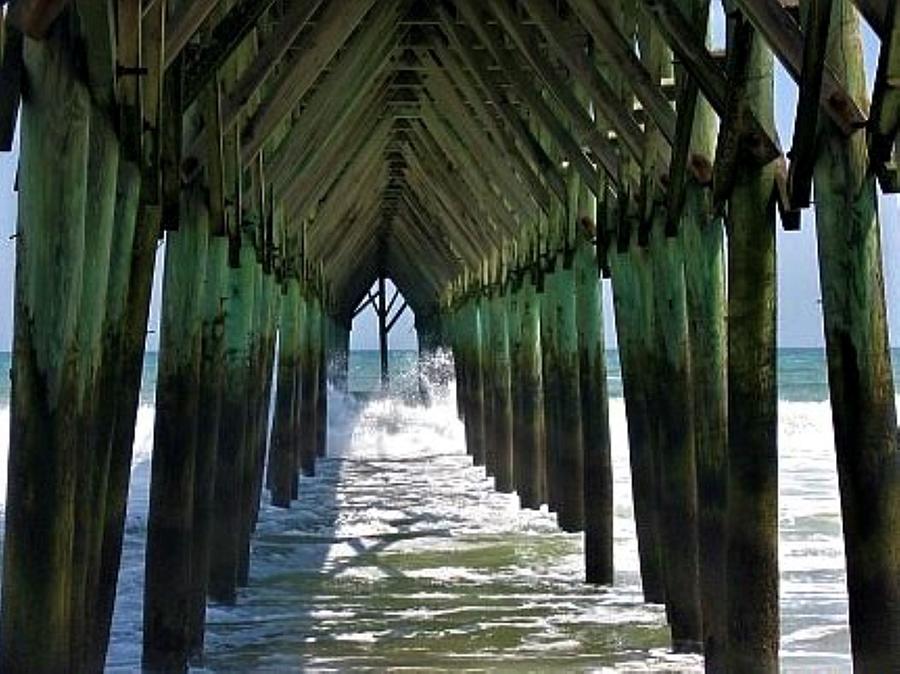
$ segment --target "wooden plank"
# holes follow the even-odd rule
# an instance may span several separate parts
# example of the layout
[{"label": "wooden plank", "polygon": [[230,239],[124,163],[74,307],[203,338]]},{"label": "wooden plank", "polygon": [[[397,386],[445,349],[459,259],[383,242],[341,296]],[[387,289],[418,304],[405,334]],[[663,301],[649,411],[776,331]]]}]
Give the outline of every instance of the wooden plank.
[{"label": "wooden plank", "polygon": [[[754,26],[765,39],[793,79],[800,82],[804,60],[804,35],[790,13],[785,10],[777,0],[734,0]],[[824,67],[820,98],[820,102],[834,122],[848,135],[864,127],[867,121],[866,116],[854,99],[848,93],[833,70],[826,63]]]},{"label": "wooden plank", "polygon": [[808,207],[810,203],[814,165],[816,156],[818,117],[827,50],[827,45],[832,9],[832,0],[808,0],[806,11],[805,30],[805,41],[803,47],[803,63],[795,121],[792,147],[789,156],[791,160],[788,177],[788,187],[791,205],[795,209]]},{"label": "wooden plank", "polygon": [[168,22],[165,38],[165,68],[170,67],[192,37],[217,5],[220,0],[192,0],[188,2],[177,3],[175,12]]},{"label": "wooden plank", "polygon": [[255,26],[258,21],[274,2],[274,0],[238,0],[204,40],[198,49],[185,51],[184,76],[184,91],[183,98],[185,108],[189,107],[206,87],[217,75],[220,67]]},{"label": "wooden plank", "polygon": [[[136,162],[141,158],[143,135],[143,107],[142,92],[144,85],[142,43],[142,13],[140,0],[117,0],[116,25],[117,30],[116,45],[116,62],[119,73],[116,83],[116,100],[118,104],[118,113],[120,142],[125,157]],[[133,73],[130,77],[125,73]]]},{"label": "wooden plank", "polygon": [[[597,196],[602,199],[603,187],[595,169],[587,159],[578,144],[533,86],[528,77],[515,59],[502,45],[494,32],[490,31],[479,15],[478,10],[466,0],[459,4],[462,15],[479,40],[486,46],[526,104],[539,118],[568,159]],[[618,157],[613,152],[604,152],[598,157],[613,184],[617,184],[619,163]]]},{"label": "wooden plank", "polygon": [[226,128],[230,128],[236,121],[240,112],[292,46],[303,29],[324,0],[298,0],[290,6],[290,10],[280,21],[274,32],[267,38],[249,66],[241,74],[229,93],[223,109],[223,117]]},{"label": "wooden plank", "polygon": [[[499,0],[489,0],[488,4],[491,11],[531,66],[545,82],[556,97],[580,136],[583,144],[600,145],[596,153],[609,151],[607,141],[575,96],[568,83],[564,81],[549,62],[534,39],[525,32],[520,20],[511,11],[507,5]],[[636,161],[640,162],[643,155],[643,132],[626,107],[621,105],[611,87],[601,77],[593,78],[589,74],[586,80],[596,112],[603,116],[622,141],[624,146]],[[571,48],[571,40],[561,40],[566,64],[570,68],[579,64],[584,65],[586,53],[576,55]],[[574,68],[576,72],[582,69]]]},{"label": "wooden plank", "polygon": [[[581,22],[593,38],[595,49],[602,54],[619,73],[625,85],[634,93],[668,141],[673,142],[675,134],[675,115],[668,101],[616,27],[602,6],[582,0],[573,0],[572,5]],[[595,100],[606,100],[608,107],[618,100],[597,70],[579,54],[574,54],[565,42],[562,23],[547,0],[528,3],[527,9],[551,44],[569,68]]]},{"label": "wooden plank", "polygon": [[80,30],[84,45],[89,87],[93,98],[102,107],[107,108],[112,106],[116,89],[116,80],[119,74],[124,72],[117,67],[116,26],[115,7],[112,0],[76,0],[75,5],[80,21]]},{"label": "wooden plank", "polygon": [[[328,63],[347,40],[354,29],[373,5],[375,0],[331,0],[317,23],[314,31],[304,43],[299,53],[287,64],[269,96],[264,100],[248,124],[241,150],[242,160],[245,164],[262,149],[264,143],[282,120],[291,112],[296,104],[306,93]],[[393,3],[383,3],[379,5],[379,11],[391,11]]]},{"label": "wooden plank", "polygon": [[[722,118],[727,114],[729,105],[730,83],[720,66],[705,46],[705,37],[692,26],[672,0],[643,0],[658,29],[681,63],[696,80],[701,92]],[[777,138],[766,131],[751,112],[744,121],[742,142],[755,160],[761,164],[768,163],[781,154]],[[603,0],[606,7],[610,8],[610,0]]]},{"label": "wooden plank", "polygon": [[870,114],[871,122],[869,128],[869,148],[870,158],[883,190],[891,192],[897,191],[897,165],[896,144],[898,132],[900,128],[900,11],[895,3],[891,3],[885,18],[885,32],[882,39],[872,98]]}]

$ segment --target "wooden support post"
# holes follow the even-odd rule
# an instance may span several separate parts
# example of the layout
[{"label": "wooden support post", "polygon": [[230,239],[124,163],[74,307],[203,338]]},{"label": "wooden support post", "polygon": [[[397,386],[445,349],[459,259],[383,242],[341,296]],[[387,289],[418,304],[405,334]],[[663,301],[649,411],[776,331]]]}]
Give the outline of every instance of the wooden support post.
[{"label": "wooden support post", "polygon": [[476,466],[485,465],[486,430],[484,416],[484,389],[485,385],[483,369],[481,318],[477,299],[473,297],[467,300],[465,310],[467,315],[465,319],[466,326],[463,337],[466,344],[466,391],[465,418],[467,446]]},{"label": "wooden support post", "polygon": [[494,331],[493,318],[491,310],[491,298],[485,294],[490,291],[481,287],[476,303],[478,307],[480,324],[480,343],[483,398],[482,415],[482,420],[484,431],[484,443],[483,447],[485,472],[488,478],[495,478],[498,451],[497,442],[498,435],[495,402],[496,391],[495,355],[493,351],[494,341]]},{"label": "wooden support post", "polygon": [[579,235],[576,245],[574,264],[576,291],[581,414],[584,454],[584,475],[585,569],[587,582],[595,584],[613,584],[613,484],[608,412],[608,402],[602,306],[596,256],[592,246],[583,236]]},{"label": "wooden support post", "polygon": [[305,389],[305,353],[307,341],[306,327],[308,311],[306,299],[304,295],[303,281],[298,279],[297,322],[297,331],[295,349],[297,354],[296,369],[294,380],[295,389],[294,396],[295,403],[293,412],[294,424],[292,435],[293,439],[292,471],[291,486],[291,498],[296,499],[299,495],[299,478],[301,471],[304,440],[304,426],[305,422],[303,397]]},{"label": "wooden support post", "polygon": [[318,381],[315,340],[318,321],[315,298],[308,288],[304,300],[305,307],[303,331],[304,339],[301,370],[302,384],[301,398],[300,451],[300,468],[304,476],[311,477],[315,475],[315,469],[317,434],[317,416]]},{"label": "wooden support post", "polygon": [[383,273],[379,275],[378,284],[378,306],[377,311],[378,319],[379,339],[381,378],[381,385],[383,393],[387,391],[389,383],[388,338],[389,336],[387,328],[387,316],[385,278]]},{"label": "wooden support post", "polygon": [[[876,184],[867,160],[866,139],[860,131],[846,138],[833,120],[820,118],[819,144],[814,177],[819,264],[830,389],[844,533],[852,652],[855,672],[897,671],[900,666],[900,489],[898,485],[897,427],[886,315]],[[827,58],[850,93],[861,104],[867,94],[858,16],[849,2],[837,1],[833,6]]]},{"label": "wooden support post", "polygon": [[654,306],[657,347],[653,368],[657,390],[654,412],[659,424],[658,465],[660,503],[659,516],[667,604],[674,650],[681,652],[694,652],[702,649],[702,621],[699,591],[696,472],[692,394],[683,253],[680,237],[665,237],[665,214],[660,210],[654,211],[649,254],[656,289]]},{"label": "wooden support post", "polygon": [[209,583],[210,550],[213,529],[215,485],[224,380],[224,365],[225,355],[223,298],[227,291],[227,239],[223,237],[211,237],[208,242],[207,259],[201,297],[201,329],[200,402],[196,419],[196,449],[194,469],[194,494],[191,563],[191,603],[189,621],[189,652],[192,657],[202,655],[204,643],[206,606]]},{"label": "wooden support post", "polygon": [[327,361],[328,357],[327,336],[327,325],[328,317],[325,311],[324,302],[317,298],[317,305],[319,320],[319,328],[317,332],[317,352],[318,382],[316,456],[323,459],[327,455],[328,403]]},{"label": "wooden support post", "polygon": [[508,327],[507,306],[508,301],[505,295],[499,292],[487,302],[490,315],[491,339],[488,349],[491,353],[492,369],[491,385],[492,389],[492,433],[489,441],[493,449],[493,464],[496,490],[502,493],[510,493],[514,490],[513,477],[512,415],[510,347]]},{"label": "wooden support post", "polygon": [[[778,558],[778,465],[777,461],[776,276],[774,164],[758,168],[747,162],[738,162],[728,208],[728,354],[728,466],[726,578],[728,591],[727,608],[726,671],[731,672],[777,672],[779,639]],[[732,82],[739,104],[749,106],[766,129],[774,130],[772,53],[737,14],[729,27],[729,49],[741,50],[745,54],[741,82]]]},{"label": "wooden support post", "polygon": [[[651,603],[664,603],[666,596],[662,565],[662,547],[659,518],[659,467],[656,420],[653,410],[655,395],[652,378],[647,363],[651,363],[655,347],[654,341],[653,288],[647,251],[622,236],[623,248],[609,251],[617,336],[628,430],[633,500],[644,600]],[[635,223],[622,216],[622,228]]]},{"label": "wooden support post", "polygon": [[549,283],[556,323],[558,392],[557,471],[558,520],[561,528],[568,532],[582,531],[584,527],[584,455],[578,345],[578,334],[576,322],[575,275],[570,256],[562,252],[558,257],[556,270]]},{"label": "wooden support post", "polygon": [[297,396],[298,392],[295,380],[299,366],[297,349],[300,345],[297,336],[300,329],[299,318],[300,293],[299,282],[296,278],[289,277],[285,281],[285,287],[281,298],[279,355],[272,444],[269,461],[269,481],[272,492],[272,504],[278,507],[289,508],[292,495],[292,484],[296,479],[293,462],[295,443],[294,433],[296,425],[294,419],[298,406]]},{"label": "wooden support post", "polygon": [[105,318],[115,212],[119,159],[119,146],[110,123],[98,109],[94,108],[91,115],[88,178],[89,197],[86,203],[85,221],[92,223],[91,236],[86,238],[86,245],[91,245],[91,254],[86,256],[83,264],[81,301],[76,336],[79,350],[82,388],[75,403],[82,409],[76,490],[75,523],[73,546],[72,626],[72,670],[83,670],[92,658],[93,591],[99,562],[99,546],[102,538],[103,510],[101,485],[105,477],[104,447],[97,443],[107,439],[99,427],[101,395],[102,336]]},{"label": "wooden support post", "polygon": [[183,193],[179,230],[168,235],[164,282],[150,494],[145,572],[143,666],[152,670],[184,668],[189,656],[189,610],[191,594],[191,559],[197,431],[196,418],[199,410],[201,329],[200,302],[208,243],[209,221],[198,190]]},{"label": "wooden support post", "polygon": [[[694,431],[699,519],[699,554],[701,601],[703,617],[704,652],[707,672],[724,672],[726,627],[725,536],[727,428],[724,234],[722,219],[713,214],[712,195],[708,185],[699,184],[694,170],[685,181],[682,213],[671,213],[670,217],[680,217],[678,231],[682,233],[694,412]],[[694,104],[686,156],[690,164],[698,168],[712,166],[716,139],[716,119],[710,106],[701,96]],[[706,0],[690,0],[686,13],[697,21],[706,20],[708,9]],[[686,70],[676,67],[676,77],[682,92],[695,93]]]},{"label": "wooden support post", "polygon": [[88,601],[89,647],[83,667],[87,672],[101,671],[104,665],[108,643],[112,606],[108,599],[115,593],[118,557],[114,566],[115,574],[108,576],[107,567],[109,562],[104,554],[108,539],[114,539],[116,535],[108,514],[108,500],[114,490],[112,468],[114,448],[112,442],[123,378],[122,361],[132,262],[132,251],[135,241],[140,179],[137,167],[132,163],[119,161],[105,313],[102,335],[102,359],[98,381],[99,399],[97,403],[93,434],[99,478],[92,494],[98,526],[98,535],[95,541],[86,594]]},{"label": "wooden support post", "polygon": [[512,459],[512,479],[513,489],[521,496],[522,484],[525,480],[522,457],[524,424],[522,423],[520,406],[521,396],[522,378],[517,366],[520,356],[522,333],[522,296],[521,279],[518,271],[510,273],[511,277],[508,283],[507,308],[507,330],[509,342],[510,382],[510,395],[512,412],[511,429]]},{"label": "wooden support post", "polygon": [[521,341],[515,371],[520,383],[515,420],[517,428],[516,436],[521,445],[517,450],[521,454],[522,477],[517,483],[521,507],[539,509],[542,498],[543,477],[546,472],[544,457],[545,428],[544,423],[544,392],[542,374],[542,361],[540,303],[534,284],[527,280],[523,283],[521,315]]},{"label": "wooden support post", "polygon": [[210,562],[209,596],[215,601],[230,603],[235,602],[239,560],[241,521],[240,502],[241,475],[247,435],[247,400],[249,389],[251,349],[250,344],[255,297],[254,282],[256,255],[252,245],[244,237],[240,237],[240,266],[228,270],[228,291],[224,301],[225,359],[224,369],[225,383],[223,392],[214,502],[214,522],[211,545]]},{"label": "wooden support post", "polygon": [[89,145],[90,98],[71,66],[71,55],[57,36],[41,42],[25,40],[24,65],[29,87],[22,106],[12,379],[12,400],[0,631],[0,671],[58,672],[70,670],[72,563],[78,432],[78,378],[76,333],[82,281]]},{"label": "wooden support post", "polygon": [[544,451],[543,464],[544,468],[542,498],[542,503],[546,503],[551,512],[558,512],[559,503],[558,488],[558,478],[559,452],[561,444],[560,435],[560,368],[558,347],[559,339],[559,320],[552,286],[556,283],[554,271],[543,278],[540,296],[540,336],[544,410],[544,437],[542,447]]}]

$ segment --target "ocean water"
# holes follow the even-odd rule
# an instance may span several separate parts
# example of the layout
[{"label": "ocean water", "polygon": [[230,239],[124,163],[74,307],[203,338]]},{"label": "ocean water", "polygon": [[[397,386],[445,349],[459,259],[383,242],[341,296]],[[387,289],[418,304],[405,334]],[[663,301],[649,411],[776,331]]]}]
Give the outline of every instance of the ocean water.
[{"label": "ocean water", "polygon": [[[456,416],[452,384],[430,386],[430,406],[412,405],[408,391],[418,387],[415,352],[392,352],[391,397],[329,394],[329,457],[320,462],[318,476],[301,480],[299,501],[288,511],[271,508],[264,494],[258,530],[254,537],[250,587],[241,590],[236,607],[213,606],[209,609],[206,656],[196,671],[276,671],[356,669],[453,669],[702,672],[700,657],[670,655],[663,607],[642,604],[630,490],[626,420],[616,353],[609,352],[610,413],[615,485],[615,585],[598,589],[582,583],[582,537],[558,532],[552,514],[519,510],[516,497],[496,494],[481,469],[474,468],[465,453],[463,429]],[[820,350],[779,351],[780,549],[783,671],[850,672],[844,563],[824,355]],[[140,660],[143,557],[152,444],[155,356],[147,357],[138,419],[123,559],[108,667],[110,671],[134,672]],[[353,352],[350,364],[350,391],[371,392],[380,385],[377,352]],[[0,381],[0,493],[5,493],[9,416],[9,382]],[[8,369],[9,354],[0,354],[0,369]]]}]

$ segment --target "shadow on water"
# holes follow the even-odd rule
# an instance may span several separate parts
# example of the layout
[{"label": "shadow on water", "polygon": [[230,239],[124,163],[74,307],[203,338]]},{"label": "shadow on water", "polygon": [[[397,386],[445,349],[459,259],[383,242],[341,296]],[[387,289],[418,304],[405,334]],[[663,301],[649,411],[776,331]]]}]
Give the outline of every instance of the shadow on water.
[{"label": "shadow on water", "polygon": [[667,633],[661,608],[642,606],[635,570],[623,568],[614,590],[583,585],[581,536],[560,533],[550,513],[521,511],[514,495],[500,495],[464,452],[463,433],[452,403],[452,389],[431,392],[431,406],[413,405],[397,397],[370,395],[330,398],[329,458],[321,460],[316,478],[301,478],[299,499],[288,512],[264,505],[254,542],[250,584],[233,607],[210,607],[205,671],[385,670],[406,668],[440,670],[476,669],[559,670],[590,667],[662,671],[696,671],[698,660],[667,655]]}]

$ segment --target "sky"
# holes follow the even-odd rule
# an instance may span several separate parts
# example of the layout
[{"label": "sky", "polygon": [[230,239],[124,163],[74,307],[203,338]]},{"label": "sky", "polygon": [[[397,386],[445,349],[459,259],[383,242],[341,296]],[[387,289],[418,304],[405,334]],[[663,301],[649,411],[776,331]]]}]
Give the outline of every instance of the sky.
[{"label": "sky", "polygon": [[[779,287],[778,291],[779,345],[783,347],[815,347],[823,344],[814,216],[811,209],[806,209],[800,232],[783,232],[779,226],[777,242]],[[18,142],[11,153],[0,153],[0,352],[11,349],[14,264],[16,198],[13,190],[18,152]],[[900,197],[881,195],[880,208],[891,343],[900,347],[900,270],[897,265],[900,252]],[[782,148],[790,148],[797,97],[796,85],[779,65],[776,77],[776,120]],[[351,335],[351,349],[378,349],[377,322],[371,307],[356,318]],[[392,349],[409,349],[417,347],[412,313],[407,311],[392,331],[389,342]],[[158,254],[147,348],[156,349],[163,251],[162,245]],[[864,40],[866,64],[871,85],[877,57],[878,41],[864,23]],[[607,346],[616,346],[609,282],[604,280],[604,311]],[[712,22],[712,45],[722,46],[722,14],[714,11]]]}]

